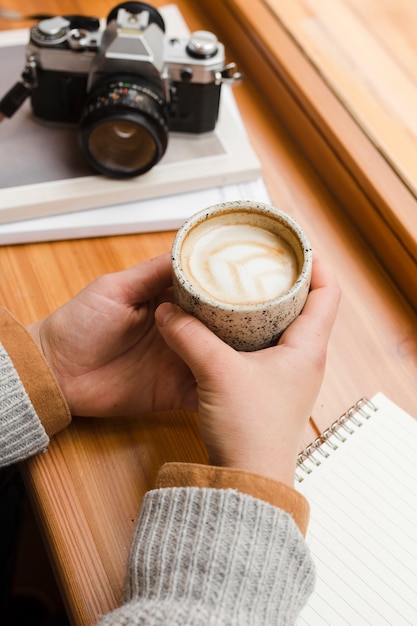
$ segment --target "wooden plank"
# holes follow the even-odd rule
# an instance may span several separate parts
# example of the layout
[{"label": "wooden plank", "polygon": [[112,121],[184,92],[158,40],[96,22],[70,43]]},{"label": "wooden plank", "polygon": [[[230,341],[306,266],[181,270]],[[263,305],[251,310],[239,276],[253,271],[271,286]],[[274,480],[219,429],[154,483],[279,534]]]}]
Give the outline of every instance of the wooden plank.
[{"label": "wooden plank", "polygon": [[366,23],[372,37],[381,42],[389,54],[406,73],[414,77],[417,75],[417,43],[415,33],[415,29],[417,21],[417,5],[415,0],[396,0],[389,2],[381,2],[381,0],[344,0],[345,4],[351,8],[362,21]]}]

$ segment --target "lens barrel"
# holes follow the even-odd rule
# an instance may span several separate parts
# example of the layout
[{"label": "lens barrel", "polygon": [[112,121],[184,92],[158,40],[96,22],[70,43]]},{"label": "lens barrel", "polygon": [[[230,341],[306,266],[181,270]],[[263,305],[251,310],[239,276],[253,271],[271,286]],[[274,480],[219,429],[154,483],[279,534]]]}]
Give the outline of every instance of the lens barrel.
[{"label": "lens barrel", "polygon": [[114,178],[127,178],[145,173],[161,160],[166,150],[168,142],[168,119],[166,102],[162,94],[152,85],[137,77],[110,77],[92,90],[87,99],[79,127],[79,137],[81,146],[89,162],[94,169],[101,173]]}]

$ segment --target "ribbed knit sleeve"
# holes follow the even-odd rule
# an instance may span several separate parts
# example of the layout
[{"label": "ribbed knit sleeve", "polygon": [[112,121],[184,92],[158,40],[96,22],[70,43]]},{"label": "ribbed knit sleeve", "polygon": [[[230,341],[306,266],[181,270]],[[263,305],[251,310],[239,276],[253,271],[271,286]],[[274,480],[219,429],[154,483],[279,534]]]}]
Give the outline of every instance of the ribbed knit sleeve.
[{"label": "ribbed knit sleeve", "polygon": [[27,329],[4,308],[0,306],[0,466],[8,465],[25,459],[46,448],[51,437],[70,423],[71,417],[67,403],[46,360]]},{"label": "ribbed knit sleeve", "polygon": [[314,586],[314,569],[308,549],[296,524],[288,513],[264,501],[231,489],[216,489],[192,487],[174,487],[154,490],[146,493],[131,550],[124,606],[102,619],[99,626],[137,625],[158,626],[263,625],[291,625],[306,602]]},{"label": "ribbed knit sleeve", "polygon": [[35,411],[35,410],[14,366],[3,346],[0,343],[0,466],[5,466],[22,460],[46,448],[49,442],[49,438]]}]

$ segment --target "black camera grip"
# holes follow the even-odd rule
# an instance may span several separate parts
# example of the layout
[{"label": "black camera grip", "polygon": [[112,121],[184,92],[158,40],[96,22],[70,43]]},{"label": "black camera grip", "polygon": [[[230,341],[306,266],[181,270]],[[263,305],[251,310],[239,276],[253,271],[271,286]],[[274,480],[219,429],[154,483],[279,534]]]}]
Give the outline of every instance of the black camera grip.
[{"label": "black camera grip", "polygon": [[2,99],[0,102],[0,116],[11,118],[19,108],[30,94],[32,87],[19,81],[14,85]]}]

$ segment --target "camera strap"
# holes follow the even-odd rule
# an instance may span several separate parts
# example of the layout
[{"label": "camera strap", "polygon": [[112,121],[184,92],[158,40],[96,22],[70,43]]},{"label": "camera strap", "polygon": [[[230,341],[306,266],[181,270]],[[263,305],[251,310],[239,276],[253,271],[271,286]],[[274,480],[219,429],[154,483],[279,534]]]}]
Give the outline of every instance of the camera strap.
[{"label": "camera strap", "polygon": [[16,83],[6,94],[0,101],[0,122],[6,117],[10,118],[13,116],[30,94],[32,90],[37,84],[36,63],[33,57],[29,57],[21,75],[21,80]]}]

